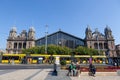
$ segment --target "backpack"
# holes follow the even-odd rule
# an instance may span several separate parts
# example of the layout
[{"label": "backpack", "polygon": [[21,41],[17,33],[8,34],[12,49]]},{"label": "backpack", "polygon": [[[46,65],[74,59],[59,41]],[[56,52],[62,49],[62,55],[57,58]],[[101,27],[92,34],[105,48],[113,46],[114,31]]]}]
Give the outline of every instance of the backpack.
[{"label": "backpack", "polygon": [[73,66],[71,64],[69,67],[69,70],[72,70],[73,68]]}]

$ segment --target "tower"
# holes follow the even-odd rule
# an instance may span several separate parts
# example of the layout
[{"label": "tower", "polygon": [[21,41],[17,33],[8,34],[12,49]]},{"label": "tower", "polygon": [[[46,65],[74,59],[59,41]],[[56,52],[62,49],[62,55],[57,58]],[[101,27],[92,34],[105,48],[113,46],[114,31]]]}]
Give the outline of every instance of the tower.
[{"label": "tower", "polygon": [[12,27],[12,28],[9,33],[9,38],[13,38],[12,39],[16,37],[17,37],[17,31],[16,27]]},{"label": "tower", "polygon": [[35,46],[35,31],[34,27],[30,27],[29,32],[28,30],[28,35],[26,44],[26,48],[30,48]]},{"label": "tower", "polygon": [[112,32],[111,30],[107,25],[104,31],[106,38],[107,39],[113,39]]},{"label": "tower", "polygon": [[31,27],[28,32],[28,39],[35,39],[35,31],[34,27]]},{"label": "tower", "polygon": [[9,53],[13,53],[14,45],[14,40],[16,39],[17,35],[17,31],[16,27],[12,27],[9,33],[9,35],[7,41],[7,46],[6,44],[7,48],[6,46],[6,52]]},{"label": "tower", "polygon": [[109,26],[108,28],[108,24],[104,30],[106,40],[108,47],[110,56],[112,57],[116,57],[117,56],[115,50],[115,46],[114,39],[112,35],[112,31],[111,30]]},{"label": "tower", "polygon": [[85,44],[88,48],[92,48],[92,41],[91,43],[92,35],[92,30],[91,30],[89,25],[87,25],[87,27],[85,31],[85,35],[86,33],[85,38],[85,42],[86,40]]},{"label": "tower", "polygon": [[86,36],[86,39],[91,39],[92,37],[92,32],[89,25],[88,25],[85,32]]}]

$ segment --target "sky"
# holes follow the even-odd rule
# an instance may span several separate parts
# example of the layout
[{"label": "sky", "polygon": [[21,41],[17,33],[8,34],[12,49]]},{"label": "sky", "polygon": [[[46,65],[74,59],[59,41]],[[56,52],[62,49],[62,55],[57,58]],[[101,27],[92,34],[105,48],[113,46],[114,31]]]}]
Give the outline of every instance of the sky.
[{"label": "sky", "polygon": [[6,42],[9,35],[9,31],[10,31],[12,27],[16,26],[17,30],[17,34],[20,34],[22,30],[26,30],[28,31],[30,27],[34,26],[36,33],[36,39],[45,36],[45,32],[46,30],[45,26],[48,25],[48,34],[54,33],[60,29],[63,31],[73,35],[79,37],[83,39],[85,38],[85,30],[88,24],[93,32],[94,32],[97,27],[99,31],[100,32],[104,34],[104,30],[107,24],[111,29],[112,31],[112,36],[113,34],[115,41],[115,45],[120,44],[120,0],[0,0],[0,49],[5,49],[6,47]]}]

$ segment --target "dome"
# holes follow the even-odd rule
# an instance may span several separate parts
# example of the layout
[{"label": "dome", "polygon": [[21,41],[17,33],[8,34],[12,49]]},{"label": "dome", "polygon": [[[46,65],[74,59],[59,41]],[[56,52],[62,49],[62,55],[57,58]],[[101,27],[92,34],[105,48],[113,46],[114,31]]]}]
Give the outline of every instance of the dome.
[{"label": "dome", "polygon": [[91,31],[90,26],[88,24],[86,29],[87,33],[89,31]]},{"label": "dome", "polygon": [[34,27],[30,27],[29,31],[34,31],[35,33],[35,31]]},{"label": "dome", "polygon": [[109,28],[107,24],[105,30],[107,31],[111,31],[110,26]]},{"label": "dome", "polygon": [[98,37],[99,35],[99,34],[95,32],[92,34],[94,38]]},{"label": "dome", "polygon": [[16,32],[17,30],[17,28],[16,27],[12,27],[11,31],[12,31]]}]

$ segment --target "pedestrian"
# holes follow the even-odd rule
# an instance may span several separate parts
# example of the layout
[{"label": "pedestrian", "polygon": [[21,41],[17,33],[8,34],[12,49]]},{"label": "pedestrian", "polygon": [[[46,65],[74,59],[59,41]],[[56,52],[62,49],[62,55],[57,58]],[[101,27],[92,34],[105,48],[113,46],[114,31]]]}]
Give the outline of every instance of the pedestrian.
[{"label": "pedestrian", "polygon": [[71,76],[72,76],[72,73],[73,65],[72,62],[68,68],[68,74],[66,75]]},{"label": "pedestrian", "polygon": [[76,66],[76,67],[77,73],[76,71],[76,76],[80,77],[81,71],[79,63],[77,61]]},{"label": "pedestrian", "polygon": [[10,58],[8,61],[8,64],[12,63],[11,62]]},{"label": "pedestrian", "polygon": [[91,63],[89,66],[89,75],[91,76],[95,76],[96,70],[95,66]]},{"label": "pedestrian", "polygon": [[54,58],[52,54],[49,58],[50,58],[50,64],[54,63]]},{"label": "pedestrian", "polygon": [[74,62],[72,63],[73,65],[72,69],[73,75],[74,76],[76,76],[76,71],[77,73],[76,68],[76,66]]}]

